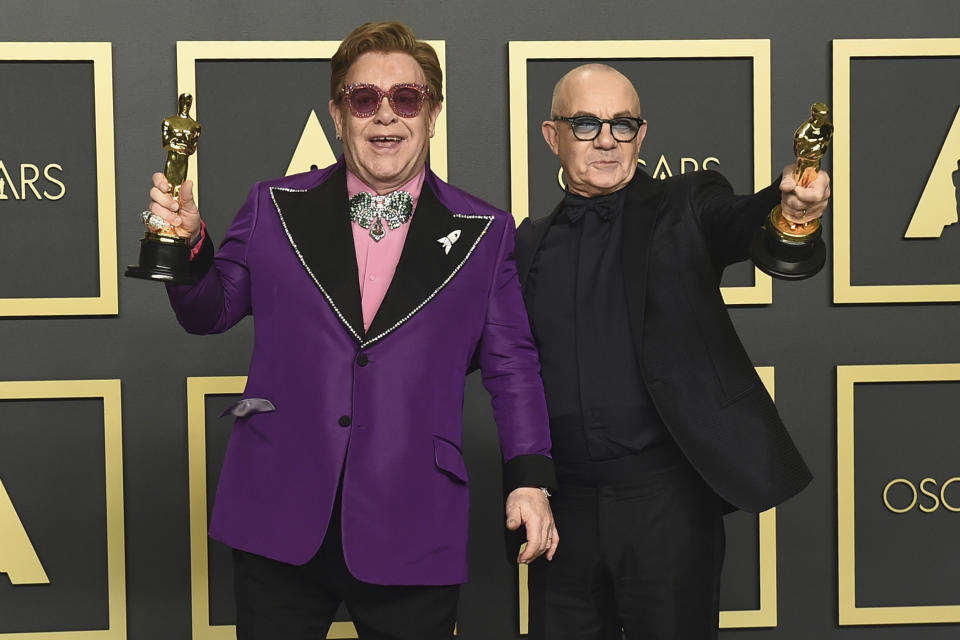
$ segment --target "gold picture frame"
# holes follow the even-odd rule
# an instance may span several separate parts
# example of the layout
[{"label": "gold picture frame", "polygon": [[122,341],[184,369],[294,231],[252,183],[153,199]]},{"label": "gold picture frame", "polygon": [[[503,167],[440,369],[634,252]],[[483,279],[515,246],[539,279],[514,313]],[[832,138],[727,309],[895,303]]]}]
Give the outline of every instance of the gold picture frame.
[{"label": "gold picture frame", "polygon": [[70,61],[89,62],[93,63],[94,95],[95,158],[97,182],[99,295],[86,297],[0,298],[0,317],[63,316],[118,315],[118,278],[116,222],[115,163],[113,108],[112,58],[111,42],[0,42],[0,62],[57,62]]},{"label": "gold picture frame", "polygon": [[948,39],[839,39],[833,41],[833,120],[835,127],[833,142],[833,262],[833,301],[840,304],[960,302],[960,284],[852,285],[851,258],[851,108],[851,61],[856,58],[893,58],[960,57],[960,38]]},{"label": "gold picture frame", "polygon": [[896,606],[862,607],[856,604],[855,476],[855,412],[854,393],[856,384],[872,383],[960,381],[960,364],[890,364],[886,365],[837,365],[837,453],[838,537],[838,604],[839,622],[841,626],[911,624],[960,623],[960,605]]},{"label": "gold picture frame", "polygon": [[98,398],[103,400],[104,436],[104,469],[105,481],[108,623],[108,629],[89,630],[0,633],[1,640],[125,640],[127,636],[127,609],[124,507],[121,383],[119,379],[91,380],[0,381],[0,400],[40,400]]}]

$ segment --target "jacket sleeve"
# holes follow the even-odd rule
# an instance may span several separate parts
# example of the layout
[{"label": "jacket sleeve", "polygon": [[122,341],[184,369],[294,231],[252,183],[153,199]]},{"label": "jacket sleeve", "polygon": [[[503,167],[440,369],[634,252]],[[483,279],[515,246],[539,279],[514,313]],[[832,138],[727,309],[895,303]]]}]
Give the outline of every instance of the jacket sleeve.
[{"label": "jacket sleeve", "polygon": [[191,271],[199,280],[193,285],[167,285],[167,293],[178,320],[188,332],[198,334],[220,333],[230,328],[251,312],[250,276],[247,263],[247,251],[257,220],[259,201],[259,184],[254,186],[229,229],[221,246],[214,256],[212,239],[208,236],[190,264]]},{"label": "jacket sleeve", "polygon": [[696,217],[713,262],[719,273],[726,266],[749,258],[750,241],[753,235],[764,223],[768,214],[780,201],[779,178],[771,185],[752,195],[735,195],[729,182],[719,173],[713,171],[695,172],[694,183],[688,193],[690,207]]},{"label": "jacket sleeve", "polygon": [[508,491],[521,486],[554,487],[556,483],[550,449],[549,423],[540,372],[539,358],[531,333],[522,297],[513,254],[515,229],[508,219],[503,225],[483,329],[477,356],[484,385],[491,395],[494,415],[498,428],[504,461],[504,490]]}]

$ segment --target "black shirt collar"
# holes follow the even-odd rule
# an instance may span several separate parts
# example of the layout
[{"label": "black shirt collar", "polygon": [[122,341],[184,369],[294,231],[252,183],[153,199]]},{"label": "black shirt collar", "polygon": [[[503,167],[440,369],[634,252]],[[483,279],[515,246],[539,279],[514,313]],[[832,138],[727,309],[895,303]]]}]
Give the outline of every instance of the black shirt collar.
[{"label": "black shirt collar", "polygon": [[562,219],[570,223],[575,223],[579,220],[588,212],[594,212],[604,221],[611,221],[619,214],[623,206],[623,197],[626,191],[626,186],[613,193],[589,198],[567,191],[562,203],[562,210],[557,219],[558,221]]}]

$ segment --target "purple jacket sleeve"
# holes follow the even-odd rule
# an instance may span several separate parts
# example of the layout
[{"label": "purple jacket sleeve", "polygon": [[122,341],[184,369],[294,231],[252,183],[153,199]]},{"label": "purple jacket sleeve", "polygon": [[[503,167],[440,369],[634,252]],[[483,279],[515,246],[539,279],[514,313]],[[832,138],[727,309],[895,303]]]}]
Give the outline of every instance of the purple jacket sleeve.
[{"label": "purple jacket sleeve", "polygon": [[191,271],[200,278],[195,285],[167,285],[168,296],[180,324],[190,333],[202,334],[219,333],[227,330],[251,312],[250,281],[246,260],[247,246],[256,226],[259,203],[259,183],[253,188],[229,229],[218,252],[213,256],[212,241],[208,233],[199,252],[191,262]]},{"label": "purple jacket sleeve", "polygon": [[555,487],[553,463],[549,456],[550,447],[549,424],[538,355],[530,330],[513,255],[515,230],[511,220],[507,220],[501,237],[485,322],[478,352],[478,360],[484,385],[491,395],[494,415],[498,427],[504,460],[504,489],[508,491],[521,486]]}]

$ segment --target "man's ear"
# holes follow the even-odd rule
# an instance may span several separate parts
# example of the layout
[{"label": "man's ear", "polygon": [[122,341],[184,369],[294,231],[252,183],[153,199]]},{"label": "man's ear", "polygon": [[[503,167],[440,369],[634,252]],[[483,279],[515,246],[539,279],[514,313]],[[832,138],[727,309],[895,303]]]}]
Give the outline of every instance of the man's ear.
[{"label": "man's ear", "polygon": [[342,113],[337,103],[332,98],[328,104],[329,113],[334,122],[337,140],[342,140]]},{"label": "man's ear", "polygon": [[555,155],[558,155],[558,147],[559,131],[555,122],[551,120],[547,120],[542,123],[541,130],[544,139]]},{"label": "man's ear", "polygon": [[438,102],[434,102],[432,106],[428,116],[429,120],[429,136],[430,138],[434,137],[435,131],[435,124],[438,117],[442,109],[442,103]]},{"label": "man's ear", "polygon": [[645,121],[641,126],[638,132],[637,140],[636,144],[639,151],[646,134],[648,126]]}]

